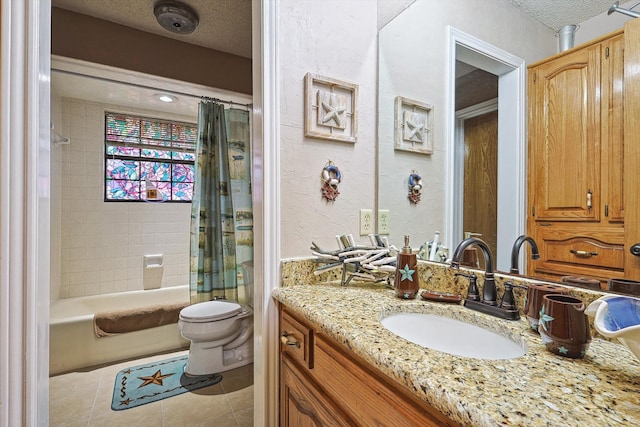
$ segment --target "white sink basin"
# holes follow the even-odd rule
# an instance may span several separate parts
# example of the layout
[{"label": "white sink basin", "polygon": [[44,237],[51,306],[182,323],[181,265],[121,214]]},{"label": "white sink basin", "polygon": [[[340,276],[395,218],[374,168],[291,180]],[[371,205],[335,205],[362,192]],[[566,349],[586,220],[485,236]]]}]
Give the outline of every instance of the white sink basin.
[{"label": "white sink basin", "polygon": [[415,313],[399,313],[384,318],[380,321],[384,327],[395,334],[409,341],[422,346],[454,355],[479,359],[510,359],[517,358],[525,354],[526,349],[520,344],[493,332],[475,325],[450,318],[431,314]]}]

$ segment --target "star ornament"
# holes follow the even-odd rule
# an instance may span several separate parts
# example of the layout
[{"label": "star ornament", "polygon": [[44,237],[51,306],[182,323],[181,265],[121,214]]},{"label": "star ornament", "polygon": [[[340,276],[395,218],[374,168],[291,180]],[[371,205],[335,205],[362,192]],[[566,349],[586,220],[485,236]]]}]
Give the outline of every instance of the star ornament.
[{"label": "star ornament", "polygon": [[415,140],[422,141],[423,139],[424,124],[422,123],[414,123],[408,120],[407,119],[406,123],[409,128],[410,132],[408,138],[410,140]]},{"label": "star ornament", "polygon": [[551,316],[545,313],[545,308],[543,305],[542,308],[539,314],[539,323],[546,332],[547,330],[547,322],[551,322],[555,319]]},{"label": "star ornament", "polygon": [[406,264],[404,268],[400,270],[401,275],[402,273],[402,277],[401,279],[402,281],[406,280],[413,281],[412,276],[415,271],[409,268],[408,264]]},{"label": "star ornament", "polygon": [[138,378],[144,382],[137,388],[141,388],[146,386],[150,384],[154,384],[162,386],[163,384],[163,379],[164,379],[170,376],[174,375],[174,373],[162,375],[160,370],[156,371],[152,376],[138,377]]},{"label": "star ornament", "polygon": [[346,107],[339,105],[334,105],[333,100],[329,100],[331,101],[328,103],[324,101],[321,102],[322,109],[324,110],[324,114],[322,118],[322,123],[325,124],[333,120],[338,127],[343,127],[342,119],[341,115],[346,111]]}]

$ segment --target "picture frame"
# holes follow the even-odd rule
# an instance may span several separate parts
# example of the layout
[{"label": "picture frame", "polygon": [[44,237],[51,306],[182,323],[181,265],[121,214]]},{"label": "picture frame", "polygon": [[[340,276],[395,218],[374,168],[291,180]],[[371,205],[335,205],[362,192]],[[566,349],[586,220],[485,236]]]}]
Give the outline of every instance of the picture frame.
[{"label": "picture frame", "polygon": [[400,96],[395,97],[395,138],[394,149],[430,155],[433,151],[433,106],[429,104]]},{"label": "picture frame", "polygon": [[357,142],[357,109],[358,85],[340,80],[311,73],[307,73],[305,77],[305,137],[316,138],[353,143]]}]

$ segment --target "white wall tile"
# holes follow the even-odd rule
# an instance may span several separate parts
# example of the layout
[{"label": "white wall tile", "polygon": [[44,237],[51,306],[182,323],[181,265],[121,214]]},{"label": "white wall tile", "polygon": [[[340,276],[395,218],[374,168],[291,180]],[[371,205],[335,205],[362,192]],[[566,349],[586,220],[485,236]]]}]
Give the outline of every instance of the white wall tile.
[{"label": "white wall tile", "polygon": [[[56,174],[60,183],[60,248],[59,297],[63,298],[142,289],[143,255],[152,253],[183,254],[188,258],[189,242],[190,204],[104,203],[104,134],[104,110],[117,111],[122,109],[112,105],[94,103],[87,101],[62,98],[60,120],[73,143],[62,148],[58,166],[52,173]],[[188,270],[178,272],[174,258],[163,285],[187,284]],[[127,108],[127,112],[154,118],[154,111],[141,110],[137,111]]]}]

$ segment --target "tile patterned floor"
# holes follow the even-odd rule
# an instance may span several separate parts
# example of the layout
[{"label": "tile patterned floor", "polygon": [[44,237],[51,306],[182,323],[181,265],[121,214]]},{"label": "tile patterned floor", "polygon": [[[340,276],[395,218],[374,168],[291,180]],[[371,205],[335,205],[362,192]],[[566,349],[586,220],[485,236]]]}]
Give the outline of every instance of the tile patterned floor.
[{"label": "tile patterned floor", "polygon": [[49,427],[100,427],[104,426],[187,427],[249,427],[253,425],[253,364],[223,373],[223,380],[215,385],[122,411],[114,411],[110,408],[115,376],[121,369],[154,360],[158,360],[188,354],[187,350],[113,364],[103,367],[68,373],[51,377],[49,383],[50,391]]}]

